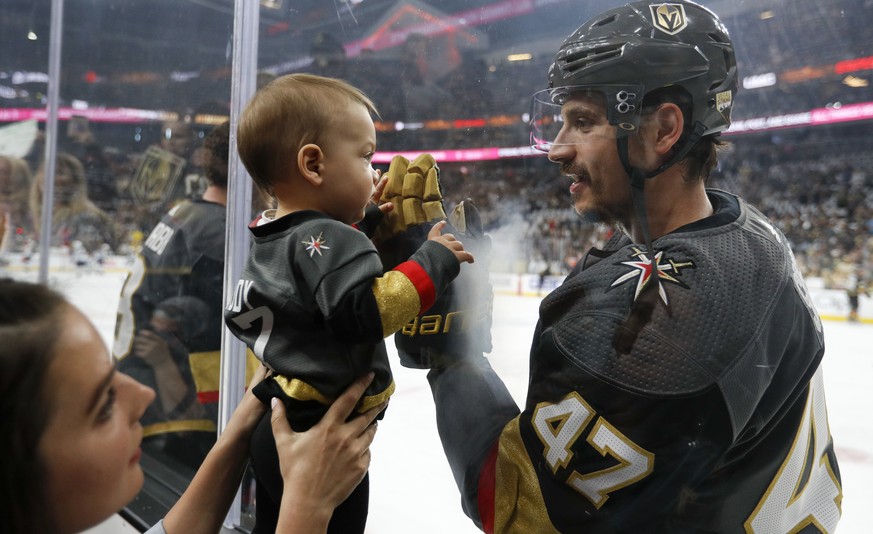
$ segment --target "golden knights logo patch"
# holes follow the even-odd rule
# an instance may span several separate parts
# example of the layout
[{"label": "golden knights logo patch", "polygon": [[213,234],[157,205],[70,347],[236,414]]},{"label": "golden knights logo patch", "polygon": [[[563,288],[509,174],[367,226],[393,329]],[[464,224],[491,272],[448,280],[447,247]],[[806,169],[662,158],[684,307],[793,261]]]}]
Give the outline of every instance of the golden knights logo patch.
[{"label": "golden knights logo patch", "polygon": [[306,251],[308,252],[310,257],[313,257],[316,253],[320,256],[322,256],[324,250],[329,250],[330,248],[326,243],[323,237],[323,233],[319,233],[318,237],[310,236],[310,240],[300,242],[306,247]]},{"label": "golden knights logo patch", "polygon": [[[629,267],[631,270],[615,279],[608,289],[611,289],[630,281],[636,281],[634,300],[638,298],[642,290],[650,280],[653,273],[653,262],[645,251],[633,246],[630,261],[624,261],[617,264]],[[677,277],[681,277],[683,269],[696,268],[692,261],[677,261],[671,258],[664,258],[662,250],[655,254],[658,270],[658,291],[661,302],[669,309],[669,300],[662,281],[678,285],[686,289],[690,288]]]},{"label": "golden knights logo patch", "polygon": [[686,28],[688,23],[683,4],[665,3],[661,4],[653,4],[649,6],[651,12],[653,25],[659,30],[670,35],[674,35]]}]

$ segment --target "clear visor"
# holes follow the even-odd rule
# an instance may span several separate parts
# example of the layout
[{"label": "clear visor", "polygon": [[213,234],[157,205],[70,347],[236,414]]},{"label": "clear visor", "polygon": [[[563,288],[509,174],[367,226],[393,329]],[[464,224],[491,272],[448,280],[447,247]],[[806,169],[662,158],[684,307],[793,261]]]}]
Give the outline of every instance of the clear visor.
[{"label": "clear visor", "polygon": [[611,129],[593,127],[605,119],[607,123],[618,128],[618,135],[627,134],[636,130],[639,125],[643,86],[606,86],[571,86],[539,91],[532,96],[529,120],[531,145],[534,149],[547,152],[554,146],[577,144],[604,137],[615,137],[616,133]]}]

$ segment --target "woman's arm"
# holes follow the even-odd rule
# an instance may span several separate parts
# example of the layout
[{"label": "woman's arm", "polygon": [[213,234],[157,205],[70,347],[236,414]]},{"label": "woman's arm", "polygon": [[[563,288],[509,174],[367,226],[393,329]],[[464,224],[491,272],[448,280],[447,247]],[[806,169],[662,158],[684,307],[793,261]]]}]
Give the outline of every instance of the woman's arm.
[{"label": "woman's arm", "polygon": [[252,388],[263,379],[267,369],[261,365],[252,379],[248,389],[233,414],[226,427],[204,460],[188,487],[178,501],[167,514],[163,522],[164,529],[168,534],[195,533],[214,534],[218,532],[239,487],[248,459],[249,437],[267,408],[252,394]]}]

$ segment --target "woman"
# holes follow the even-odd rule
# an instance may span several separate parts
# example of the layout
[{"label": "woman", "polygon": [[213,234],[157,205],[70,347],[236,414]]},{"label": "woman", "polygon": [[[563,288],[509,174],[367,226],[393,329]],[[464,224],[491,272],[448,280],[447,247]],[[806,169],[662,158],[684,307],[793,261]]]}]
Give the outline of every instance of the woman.
[{"label": "woman", "polygon": [[[116,371],[97,331],[87,318],[59,294],[43,286],[3,279],[0,283],[0,420],[0,493],[7,496],[0,511],[0,532],[31,533],[77,533],[106,519],[134,498],[144,482],[139,464],[142,429],[138,419],[155,396],[153,390]],[[285,484],[278,532],[324,532],[333,510],[361,480],[370,462],[369,447],[375,433],[374,418],[385,406],[376,407],[362,416],[345,422],[372,377],[359,380],[340,397],[323,422],[304,433],[295,433],[289,428],[281,402],[273,408],[272,424],[281,455],[280,466]],[[266,408],[248,391],[225,429],[180,500],[150,533],[217,533],[244,471],[249,435]],[[264,377],[263,367],[250,386]]]},{"label": "woman", "polygon": [[[78,159],[70,154],[61,152],[56,155],[56,162],[52,214],[52,229],[51,236],[52,246],[69,246],[78,240],[87,252],[92,253],[99,249],[105,244],[114,250],[118,244],[119,238],[115,224],[111,217],[89,199],[84,167]],[[44,184],[45,180],[44,167],[40,166],[30,190],[29,206],[37,238],[40,231]]]},{"label": "woman", "polygon": [[0,210],[5,213],[2,222],[6,230],[1,233],[3,244],[1,251],[20,249],[24,236],[18,234],[15,229],[21,229],[22,234],[32,228],[32,224],[28,210],[28,197],[32,181],[32,175],[26,162],[22,159],[9,156],[0,155]]}]

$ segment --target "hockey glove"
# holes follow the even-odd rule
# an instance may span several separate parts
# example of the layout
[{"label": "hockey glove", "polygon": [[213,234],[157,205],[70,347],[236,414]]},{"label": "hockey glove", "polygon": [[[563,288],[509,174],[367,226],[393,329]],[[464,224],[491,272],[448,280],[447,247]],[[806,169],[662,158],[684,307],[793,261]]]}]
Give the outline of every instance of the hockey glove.
[{"label": "hockey glove", "polygon": [[[480,357],[491,350],[491,332],[493,292],[489,279],[489,272],[491,240],[484,232],[478,210],[469,199],[462,202],[454,209],[444,232],[454,234],[476,258],[475,263],[461,263],[459,275],[437,299],[432,307],[414,319],[395,334],[395,342],[403,367],[423,369],[446,366],[455,361]],[[413,251],[426,239],[426,233],[424,238],[418,240]]]},{"label": "hockey glove", "polygon": [[[382,257],[385,269],[390,269],[406,259],[423,243],[432,224],[446,217],[439,181],[439,170],[433,157],[429,154],[421,154],[410,163],[407,159],[399,155],[393,158],[386,174],[387,183],[381,197],[383,202],[392,202],[394,209],[385,214],[373,236],[373,241],[379,249],[390,251]],[[386,247],[381,246],[389,241],[396,242]],[[404,243],[411,244],[407,248]]]}]

